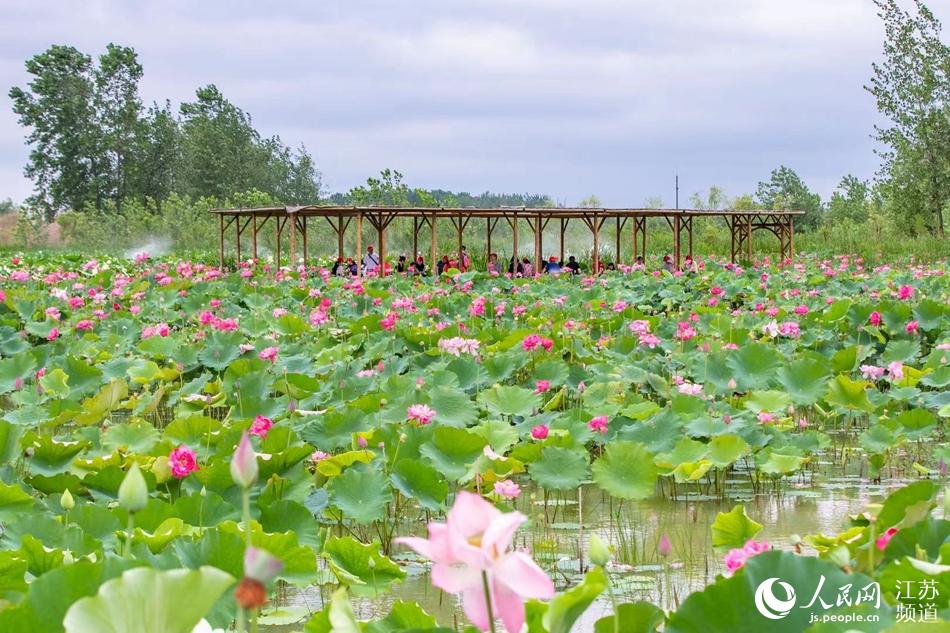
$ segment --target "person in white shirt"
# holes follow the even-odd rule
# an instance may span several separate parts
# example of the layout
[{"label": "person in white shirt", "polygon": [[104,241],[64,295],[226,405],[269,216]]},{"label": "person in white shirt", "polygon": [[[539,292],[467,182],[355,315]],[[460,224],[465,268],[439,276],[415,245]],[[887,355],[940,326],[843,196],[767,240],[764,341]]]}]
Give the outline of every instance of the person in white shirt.
[{"label": "person in white shirt", "polygon": [[374,246],[368,246],[366,254],[363,259],[364,272],[368,274],[377,271],[379,264],[379,259],[374,252]]}]

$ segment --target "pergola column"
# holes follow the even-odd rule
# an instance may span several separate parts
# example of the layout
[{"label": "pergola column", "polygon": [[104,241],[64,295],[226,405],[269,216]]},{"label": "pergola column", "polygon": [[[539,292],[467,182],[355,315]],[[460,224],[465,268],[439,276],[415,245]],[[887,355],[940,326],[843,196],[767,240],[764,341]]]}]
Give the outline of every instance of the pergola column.
[{"label": "pergola column", "polygon": [[411,261],[414,262],[417,256],[418,250],[418,229],[419,221],[417,217],[413,217],[412,220],[413,221],[412,228],[412,256]]},{"label": "pergola column", "polygon": [[362,250],[363,214],[361,211],[357,213],[356,242],[356,247],[357,255],[356,259],[357,269],[357,276],[361,279],[363,275],[362,264]]},{"label": "pergola column", "polygon": [[564,245],[566,228],[568,220],[565,218],[560,218],[559,237],[559,263],[563,263],[565,258],[565,254]]},{"label": "pergola column", "polygon": [[224,270],[224,233],[225,229],[224,224],[224,215],[219,213],[219,269]]},{"label": "pergola column", "polygon": [[437,243],[436,222],[437,216],[435,212],[433,212],[429,220],[431,230],[430,257],[430,267],[433,275],[435,275],[437,270],[436,264],[437,246],[436,241]]},{"label": "pergola column", "polygon": [[252,257],[256,262],[258,259],[258,243],[257,234],[258,228],[257,217],[255,214],[252,218]]}]

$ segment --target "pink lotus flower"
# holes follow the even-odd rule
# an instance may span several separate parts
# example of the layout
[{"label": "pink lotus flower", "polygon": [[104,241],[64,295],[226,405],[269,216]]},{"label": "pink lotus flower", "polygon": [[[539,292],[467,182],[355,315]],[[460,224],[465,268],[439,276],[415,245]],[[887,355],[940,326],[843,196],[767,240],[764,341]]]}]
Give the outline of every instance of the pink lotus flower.
[{"label": "pink lotus flower", "polygon": [[901,285],[899,289],[898,295],[900,300],[906,300],[912,297],[914,293],[915,289],[911,286],[907,285]]},{"label": "pink lotus flower", "polygon": [[[430,522],[428,526],[429,539],[414,537],[396,539],[399,543],[407,545],[423,556],[433,561],[432,584],[447,592],[461,594],[464,613],[481,632],[490,630],[488,603],[492,605],[492,613],[500,617],[507,631],[521,632],[525,617],[524,602],[525,598],[548,599],[554,595],[554,583],[525,552],[510,550],[515,531],[528,519],[520,512],[502,513],[478,495],[463,491],[459,493],[445,523]],[[486,596],[485,583],[489,587]]]},{"label": "pink lotus flower", "polygon": [[407,417],[410,421],[414,421],[421,425],[428,425],[436,415],[436,411],[427,405],[423,404],[413,404],[407,408]]},{"label": "pink lotus flower", "polygon": [[249,439],[248,434],[244,431],[233,455],[230,464],[230,472],[235,483],[246,489],[250,487],[257,479],[259,472],[256,455]]},{"label": "pink lotus flower", "polygon": [[254,420],[249,431],[250,434],[255,435],[264,439],[273,424],[272,420],[259,414]]},{"label": "pink lotus flower", "polygon": [[775,421],[775,415],[769,412],[763,411],[758,414],[758,421],[762,424],[769,424]]},{"label": "pink lotus flower", "polygon": [[860,370],[864,379],[874,381],[880,380],[884,376],[885,368],[872,365],[861,365]]},{"label": "pink lotus flower", "polygon": [[60,329],[53,327],[49,332],[46,338],[49,341],[53,341],[58,338],[60,334]]},{"label": "pink lotus flower", "polygon": [[398,313],[391,311],[384,318],[380,320],[380,325],[383,329],[387,331],[391,331],[395,328],[397,321],[398,317]]},{"label": "pink lotus flower", "polygon": [[536,387],[534,391],[535,394],[538,394],[546,392],[550,389],[550,382],[547,380],[536,380]]},{"label": "pink lotus flower", "polygon": [[663,533],[660,538],[658,544],[658,551],[659,555],[663,557],[667,557],[671,554],[672,550],[672,545],[670,540],[667,534]]},{"label": "pink lotus flower", "polygon": [[898,532],[897,528],[891,527],[886,530],[881,536],[877,538],[875,542],[876,546],[879,551],[884,551],[890,541],[893,537]]},{"label": "pink lotus flower", "polygon": [[601,415],[593,418],[588,422],[588,426],[591,431],[604,434],[608,431],[608,420],[607,416]]},{"label": "pink lotus flower", "polygon": [[278,355],[278,347],[267,347],[261,350],[258,355],[261,360],[269,361],[275,363]]},{"label": "pink lotus flower", "polygon": [[168,462],[174,477],[178,479],[182,479],[186,477],[191,473],[199,469],[196,458],[196,454],[185,445],[181,445],[172,450],[168,457]]},{"label": "pink lotus flower", "polygon": [[743,548],[735,548],[730,550],[724,557],[724,563],[727,569],[730,574],[743,566],[749,558],[769,550],[771,546],[766,542],[759,542],[751,539],[746,542]]},{"label": "pink lotus flower", "polygon": [[510,480],[501,480],[496,482],[493,487],[494,492],[500,496],[507,499],[515,499],[520,495],[521,491],[520,487],[517,483]]},{"label": "pink lotus flower", "polygon": [[331,456],[325,452],[320,450],[316,450],[311,456],[311,461],[315,464]]},{"label": "pink lotus flower", "polygon": [[870,314],[869,318],[869,322],[871,325],[876,327],[881,325],[882,321],[882,317],[881,312],[875,311]]},{"label": "pink lotus flower", "polygon": [[81,331],[85,330],[89,330],[93,329],[94,325],[93,321],[86,319],[84,319],[77,322],[75,326],[76,329]]},{"label": "pink lotus flower", "polygon": [[907,323],[905,327],[906,333],[911,334],[916,334],[919,329],[919,324],[917,320],[912,320]]},{"label": "pink lotus flower", "polygon": [[887,367],[887,371],[891,380],[899,380],[903,379],[904,375],[903,370],[903,364],[899,361],[894,361],[889,363]]},{"label": "pink lotus flower", "polygon": [[533,426],[531,430],[531,435],[533,439],[539,440],[543,440],[547,438],[549,434],[549,427],[544,424]]}]

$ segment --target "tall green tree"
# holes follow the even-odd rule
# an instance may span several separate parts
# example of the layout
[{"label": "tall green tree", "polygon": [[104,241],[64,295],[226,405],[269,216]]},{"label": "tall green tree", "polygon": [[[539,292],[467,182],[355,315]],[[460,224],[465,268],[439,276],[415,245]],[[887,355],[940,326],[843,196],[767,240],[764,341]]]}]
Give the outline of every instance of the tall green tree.
[{"label": "tall green tree", "polygon": [[728,198],[722,188],[716,185],[712,185],[705,196],[698,192],[691,195],[690,199],[690,203],[693,208],[701,210],[710,210],[721,209],[728,205]]},{"label": "tall green tree", "polygon": [[358,186],[349,190],[347,197],[350,203],[355,205],[404,206],[409,206],[410,189],[403,181],[403,175],[395,170],[385,169],[380,172],[380,178],[368,178],[365,186]]},{"label": "tall green tree", "polygon": [[829,200],[827,209],[826,220],[833,223],[847,220],[857,223],[867,222],[873,202],[872,189],[868,182],[861,180],[851,174],[843,178]]},{"label": "tall green tree", "polygon": [[26,61],[26,70],[32,76],[27,88],[13,87],[9,93],[20,124],[29,130],[26,139],[31,151],[24,172],[34,183],[34,193],[27,201],[28,205],[36,209],[50,222],[58,212],[70,209],[82,209],[88,202],[97,200],[96,185],[100,168],[94,102],[95,87],[92,58],[72,47],[56,45]]},{"label": "tall green tree", "polygon": [[805,215],[796,220],[796,225],[804,229],[814,228],[820,223],[822,216],[822,203],[819,195],[810,191],[794,170],[783,165],[771,172],[769,180],[758,183],[755,199],[757,204],[766,209],[779,210],[800,210],[805,211]]},{"label": "tall green tree", "polygon": [[144,71],[133,49],[109,43],[105,53],[101,55],[94,76],[95,137],[97,142],[95,161],[96,208],[101,210],[106,200],[112,200],[119,212],[126,197],[138,197],[134,181],[138,166],[145,157],[142,153],[143,145],[140,139],[145,130],[141,117],[143,109],[138,87]]},{"label": "tall green tree", "polygon": [[874,0],[885,28],[883,60],[872,65],[873,75],[866,89],[875,97],[878,109],[888,120],[889,125],[876,127],[876,137],[885,147],[880,153],[884,162],[879,176],[888,183],[886,188],[890,208],[911,227],[915,217],[922,218],[926,229],[939,236],[944,236],[944,215],[950,205],[950,48],[941,41],[941,24],[921,0],[914,0],[912,10],[906,10],[895,0]]}]

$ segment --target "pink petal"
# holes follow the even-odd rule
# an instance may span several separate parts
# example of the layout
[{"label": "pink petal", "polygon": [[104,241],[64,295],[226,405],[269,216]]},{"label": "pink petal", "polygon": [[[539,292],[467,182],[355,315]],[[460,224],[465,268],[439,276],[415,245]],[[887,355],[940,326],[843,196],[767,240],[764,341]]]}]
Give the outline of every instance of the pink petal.
[{"label": "pink petal", "polygon": [[481,584],[478,586],[467,589],[462,595],[462,606],[466,616],[480,631],[487,631],[490,629],[490,625],[487,608],[486,598]]},{"label": "pink petal", "polygon": [[430,540],[418,537],[400,537],[395,539],[396,543],[408,546],[422,556],[431,560],[435,558],[432,555],[432,544]]},{"label": "pink petal", "polygon": [[512,632],[521,632],[525,616],[523,600],[517,593],[500,583],[498,577],[494,576],[492,584],[494,614],[502,620],[507,631]]},{"label": "pink petal", "polygon": [[497,583],[501,583],[524,598],[549,599],[554,595],[555,590],[553,582],[549,576],[526,554],[522,552],[514,552],[503,558],[495,567],[493,577]]},{"label": "pink petal", "polygon": [[482,590],[482,578],[480,569],[466,565],[454,564],[437,564],[433,566],[431,579],[433,585],[449,593],[461,593],[473,587]]},{"label": "pink petal", "polygon": [[500,515],[490,524],[483,534],[481,544],[482,550],[491,558],[498,558],[510,547],[513,537],[520,525],[528,518],[519,512],[512,512]]},{"label": "pink petal", "polygon": [[485,531],[493,520],[501,514],[495,507],[480,496],[466,491],[458,492],[455,502],[447,514],[447,523],[456,528],[463,534],[466,539]]}]

